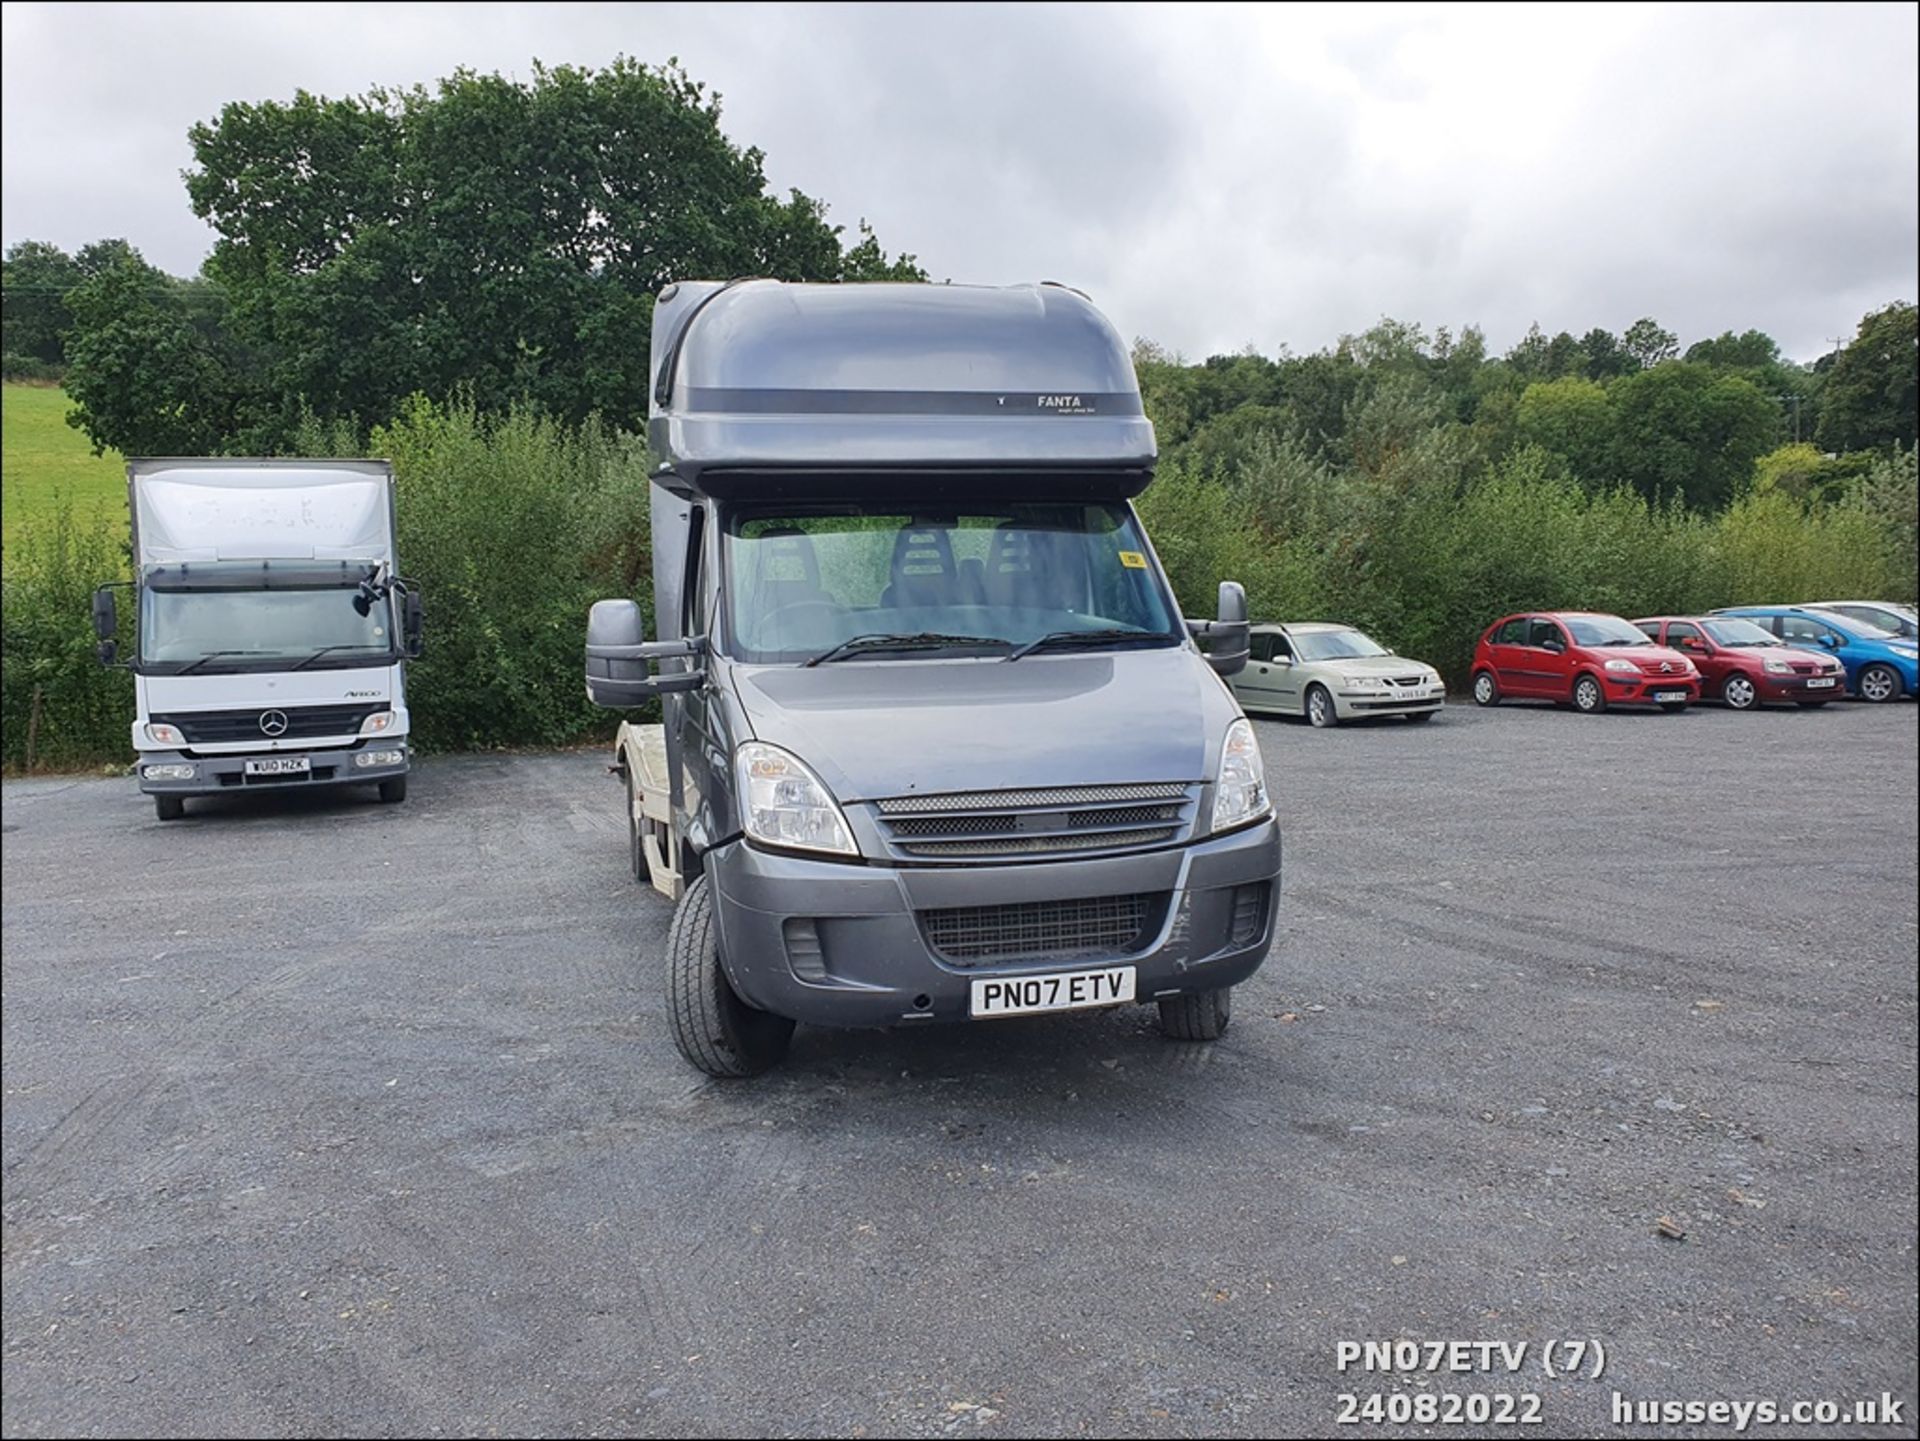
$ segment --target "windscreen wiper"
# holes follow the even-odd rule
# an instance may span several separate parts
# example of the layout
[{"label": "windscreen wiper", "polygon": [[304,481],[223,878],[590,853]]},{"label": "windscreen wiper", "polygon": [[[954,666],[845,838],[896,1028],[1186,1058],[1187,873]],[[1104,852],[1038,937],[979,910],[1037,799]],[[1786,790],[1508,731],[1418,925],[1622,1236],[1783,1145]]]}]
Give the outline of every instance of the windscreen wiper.
[{"label": "windscreen wiper", "polygon": [[866,651],[943,648],[954,646],[997,646],[1009,644],[1004,638],[972,636],[922,632],[913,634],[873,633],[855,636],[803,662],[802,667],[811,667]]},{"label": "windscreen wiper", "polygon": [[1155,632],[1121,628],[1055,631],[1038,637],[1015,648],[1005,657],[1009,661],[1015,661],[1037,650],[1071,642],[1098,645],[1137,640],[1170,640],[1167,636]]},{"label": "windscreen wiper", "polygon": [[304,669],[330,653],[342,650],[385,650],[389,648],[361,643],[340,643],[321,648],[288,669],[293,670]]},{"label": "windscreen wiper", "polygon": [[213,659],[226,656],[255,655],[271,654],[273,652],[247,649],[228,649],[204,653],[197,659],[182,666],[171,674],[178,675],[189,673],[200,668]]}]

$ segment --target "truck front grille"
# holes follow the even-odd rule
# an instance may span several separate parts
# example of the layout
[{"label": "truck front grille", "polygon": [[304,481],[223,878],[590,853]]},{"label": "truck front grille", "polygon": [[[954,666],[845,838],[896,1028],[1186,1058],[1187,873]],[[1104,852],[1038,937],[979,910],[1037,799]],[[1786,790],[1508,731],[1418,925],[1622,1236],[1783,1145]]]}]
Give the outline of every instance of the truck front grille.
[{"label": "truck front grille", "polygon": [[1012,959],[1082,959],[1122,955],[1138,949],[1167,897],[1137,894],[924,911],[920,917],[929,943],[943,958],[964,967]]},{"label": "truck front grille", "polygon": [[[262,742],[272,739],[297,739],[357,734],[366,717],[389,708],[385,703],[323,706],[254,707],[241,710],[216,710],[150,715],[150,723],[174,725],[182,734],[187,745],[250,742]],[[276,716],[284,718],[284,729],[280,729]]]},{"label": "truck front grille", "polygon": [[976,792],[892,798],[877,803],[879,826],[896,856],[909,860],[990,860],[1133,849],[1174,842],[1190,829],[1198,787],[1173,782]]}]

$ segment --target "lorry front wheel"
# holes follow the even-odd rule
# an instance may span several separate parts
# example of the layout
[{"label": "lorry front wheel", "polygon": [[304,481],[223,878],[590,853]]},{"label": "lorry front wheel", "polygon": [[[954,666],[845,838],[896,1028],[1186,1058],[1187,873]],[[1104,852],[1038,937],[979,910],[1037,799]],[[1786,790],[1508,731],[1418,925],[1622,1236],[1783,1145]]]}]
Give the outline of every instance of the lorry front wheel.
[{"label": "lorry front wheel", "polygon": [[407,779],[405,775],[388,780],[381,781],[378,786],[379,799],[383,804],[394,804],[404,802],[407,794]]},{"label": "lorry front wheel", "polygon": [[184,801],[181,796],[159,794],[154,797],[157,818],[161,821],[170,821],[182,818],[184,814]]},{"label": "lorry front wheel", "polygon": [[1231,1014],[1231,987],[1164,998],[1158,1002],[1162,1034],[1171,1039],[1187,1041],[1212,1041],[1218,1039],[1228,1027]]},{"label": "lorry front wheel", "polygon": [[730,987],[721,962],[709,880],[704,874],[693,882],[678,903],[667,940],[669,1018],[677,1047],[689,1063],[712,1077],[727,1079],[757,1075],[776,1065],[787,1053],[795,1022],[748,1006]]}]

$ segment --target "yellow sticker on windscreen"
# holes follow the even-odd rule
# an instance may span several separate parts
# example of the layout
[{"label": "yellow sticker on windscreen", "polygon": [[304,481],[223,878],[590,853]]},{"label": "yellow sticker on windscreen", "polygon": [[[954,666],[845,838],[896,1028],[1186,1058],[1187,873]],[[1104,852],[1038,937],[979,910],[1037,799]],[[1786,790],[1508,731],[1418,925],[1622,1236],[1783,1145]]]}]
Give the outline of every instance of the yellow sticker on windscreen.
[{"label": "yellow sticker on windscreen", "polygon": [[1144,555],[1140,552],[1128,551],[1118,551],[1118,558],[1124,567],[1143,569],[1147,568]]}]

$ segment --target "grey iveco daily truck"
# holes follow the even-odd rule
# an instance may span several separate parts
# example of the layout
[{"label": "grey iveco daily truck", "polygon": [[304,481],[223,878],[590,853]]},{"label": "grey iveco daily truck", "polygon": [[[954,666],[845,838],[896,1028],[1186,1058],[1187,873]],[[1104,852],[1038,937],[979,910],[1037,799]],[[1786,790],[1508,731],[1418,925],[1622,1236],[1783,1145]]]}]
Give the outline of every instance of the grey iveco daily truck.
[{"label": "grey iveco daily truck", "polygon": [[756,1074],[779,1061],[797,1021],[830,1026],[901,1026],[1155,1001],[1167,1036],[1211,1041],[1227,1027],[1231,988],[1258,969],[1272,940],[1282,850],[1254,734],[1222,680],[1247,659],[1246,605],[1238,585],[1222,583],[1217,619],[1185,621],[1130,502],[1150,483],[1156,451],[1126,347],[1091,302],[1064,286],[806,285],[759,281],[678,283],[660,292],[652,326],[651,531],[656,640],[647,643],[636,601],[600,601],[587,621],[587,689],[597,704],[629,708],[660,697],[664,724],[620,728],[635,868],[678,902],[668,940],[667,989],[676,1042],[691,1063],[716,1077]]}]

